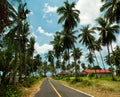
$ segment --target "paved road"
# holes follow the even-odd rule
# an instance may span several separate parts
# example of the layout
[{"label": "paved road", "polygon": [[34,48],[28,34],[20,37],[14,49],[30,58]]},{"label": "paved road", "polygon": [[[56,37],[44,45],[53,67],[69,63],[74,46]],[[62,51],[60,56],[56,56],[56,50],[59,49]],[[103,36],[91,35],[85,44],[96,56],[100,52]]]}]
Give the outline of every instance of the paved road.
[{"label": "paved road", "polygon": [[89,95],[87,95],[85,94],[72,89],[64,86],[49,78],[50,79],[46,78],[40,88],[40,91],[34,96],[37,97],[93,97]]}]

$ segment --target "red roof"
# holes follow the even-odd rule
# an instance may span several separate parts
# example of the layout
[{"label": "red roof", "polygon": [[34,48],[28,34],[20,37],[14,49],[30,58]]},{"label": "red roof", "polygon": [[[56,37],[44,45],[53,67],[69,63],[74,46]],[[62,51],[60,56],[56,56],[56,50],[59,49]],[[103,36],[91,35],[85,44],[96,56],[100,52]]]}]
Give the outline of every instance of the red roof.
[{"label": "red roof", "polygon": [[[96,70],[96,74],[97,73],[111,73],[111,71],[107,70]],[[86,70],[81,71],[84,73],[90,73],[95,72],[95,70],[86,69]]]},{"label": "red roof", "polygon": [[70,73],[65,71],[61,71],[61,72],[56,75],[69,75]]}]

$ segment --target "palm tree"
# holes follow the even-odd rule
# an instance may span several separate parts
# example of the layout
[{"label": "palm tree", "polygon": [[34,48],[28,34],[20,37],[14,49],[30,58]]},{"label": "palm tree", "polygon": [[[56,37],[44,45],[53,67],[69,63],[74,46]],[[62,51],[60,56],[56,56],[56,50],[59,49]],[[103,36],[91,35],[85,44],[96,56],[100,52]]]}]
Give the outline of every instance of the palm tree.
[{"label": "palm tree", "polygon": [[80,29],[82,32],[83,33],[79,34],[78,38],[79,36],[80,40],[79,42],[80,42],[86,46],[88,46],[86,47],[90,50],[89,51],[94,53],[96,60],[96,61],[99,66],[99,63],[96,56],[95,51],[94,43],[95,39],[95,37],[91,34],[94,34],[95,33],[93,29],[94,28],[89,28],[89,25],[85,26],[82,27],[84,28]]},{"label": "palm tree", "polygon": [[91,53],[87,54],[86,59],[87,57],[87,61],[91,64],[93,64],[93,68],[95,66],[94,63],[94,55],[90,52]]},{"label": "palm tree", "polygon": [[91,28],[90,30],[89,25],[85,26],[82,27],[84,28],[80,29],[81,33],[77,36],[81,39],[80,40],[79,42],[88,47],[89,50],[91,51],[89,47],[89,46],[93,45],[93,43],[95,39],[93,35],[91,35],[95,33]]},{"label": "palm tree", "polygon": [[[58,16],[59,15],[61,15],[60,20],[59,18],[58,23],[62,23],[63,25],[63,31],[61,33],[62,36],[63,50],[67,50],[66,49],[68,50],[68,55],[69,53],[69,49],[76,47],[74,45],[75,41],[76,43],[76,38],[74,34],[76,33],[74,32],[77,32],[72,30],[78,25],[76,24],[80,21],[79,16],[80,11],[75,9],[75,3],[73,2],[74,3],[70,3],[67,1],[63,3],[66,5],[64,6],[63,6],[57,9]],[[70,63],[71,62],[67,63],[70,64]]]},{"label": "palm tree", "polygon": [[61,53],[63,52],[63,48],[62,44],[63,46],[61,36],[60,32],[56,32],[56,34],[54,36],[54,40],[50,42],[53,46],[53,50],[54,48],[56,58],[59,59],[61,55]]},{"label": "palm tree", "polygon": [[100,30],[100,34],[98,35],[100,35],[100,39],[101,39],[103,45],[106,46],[107,46],[108,53],[109,59],[108,57],[109,61],[111,68],[112,66],[110,58],[110,53],[109,46],[113,44],[112,43],[113,41],[117,41],[116,40],[115,34],[118,33],[119,33],[119,26],[115,24],[114,25],[107,22],[107,21],[100,17],[100,18],[97,19],[98,24],[99,22],[99,27],[95,27],[99,32]]},{"label": "palm tree", "polygon": [[[94,66],[95,67],[94,61],[94,57],[96,57],[90,52],[91,53],[87,54],[86,59],[87,57],[87,61],[91,64],[93,64],[93,68]],[[95,72],[97,78],[96,69],[97,68],[95,68],[94,67]]]},{"label": "palm tree", "polygon": [[[109,19],[109,22],[115,22],[115,21],[119,23],[120,21],[120,1],[118,0],[107,0],[105,3],[105,5],[104,3],[100,10],[102,12],[106,11],[105,12],[105,17],[108,21]],[[106,0],[102,0],[104,1]]]},{"label": "palm tree", "polygon": [[97,50],[99,52],[102,62],[104,70],[105,70],[105,66],[103,58],[101,51],[102,50],[101,43],[100,39],[96,41],[95,40],[95,44],[94,47],[95,45],[95,50]]},{"label": "palm tree", "polygon": [[82,55],[81,49],[77,48],[74,48],[73,52],[72,50],[72,55],[74,59],[75,65],[75,79],[77,82],[78,78],[77,79],[78,75],[78,72],[77,71],[79,66],[76,64],[79,64],[75,62],[78,60],[79,60]]},{"label": "palm tree", "polygon": [[73,30],[74,28],[75,27],[76,27],[78,22],[80,21],[79,16],[80,11],[75,9],[75,2],[72,2],[71,4],[67,1],[63,3],[66,5],[64,6],[63,6],[57,9],[58,16],[59,15],[61,15],[60,20],[59,18],[58,23],[65,23],[63,25],[64,29],[68,32]]},{"label": "palm tree", "polygon": [[[27,50],[28,48],[27,52],[28,50],[28,56],[31,60],[32,61],[31,65],[32,73],[34,73],[33,58],[33,56],[35,48],[34,49],[35,42],[35,38],[33,37],[31,37],[29,42],[28,46]],[[34,77],[34,74],[33,75]]]},{"label": "palm tree", "polygon": [[12,13],[10,12],[11,8],[10,10],[9,6],[13,7],[12,6],[7,0],[1,0],[0,3],[0,33],[2,33],[2,31],[6,26],[9,27],[10,26],[12,21],[11,21],[10,17]]},{"label": "palm tree", "polygon": [[45,77],[46,77],[46,73],[47,73],[49,69],[48,66],[47,61],[44,61],[43,64],[42,68],[44,76]]},{"label": "palm tree", "polygon": [[52,76],[55,72],[54,59],[54,51],[48,51],[47,56],[46,54],[46,59],[47,57],[49,64],[50,62],[49,68],[50,66],[50,70],[52,74]]}]

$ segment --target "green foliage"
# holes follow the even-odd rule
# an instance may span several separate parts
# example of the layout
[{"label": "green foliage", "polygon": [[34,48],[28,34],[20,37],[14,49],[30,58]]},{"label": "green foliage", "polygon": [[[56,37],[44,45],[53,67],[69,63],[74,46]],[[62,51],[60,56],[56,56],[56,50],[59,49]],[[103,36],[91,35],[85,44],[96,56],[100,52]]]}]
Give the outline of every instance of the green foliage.
[{"label": "green foliage", "polygon": [[33,77],[30,77],[28,78],[21,84],[25,87],[30,87],[39,81],[41,78],[37,77],[31,78]]},{"label": "green foliage", "polygon": [[74,84],[78,82],[82,82],[84,80],[80,78],[77,78],[77,81],[74,77],[74,79],[71,79],[70,82],[72,84]]},{"label": "green foliage", "polygon": [[6,85],[8,86],[0,86],[0,97],[21,97],[22,93],[19,87],[11,85]]},{"label": "green foliage", "polygon": [[65,76],[58,76],[53,78],[56,80],[62,80],[66,78]]},{"label": "green foliage", "polygon": [[89,79],[90,79],[95,76],[95,73],[93,72],[88,74]]},{"label": "green foliage", "polygon": [[92,85],[92,82],[88,80],[83,80],[82,83],[83,86],[88,86]]}]

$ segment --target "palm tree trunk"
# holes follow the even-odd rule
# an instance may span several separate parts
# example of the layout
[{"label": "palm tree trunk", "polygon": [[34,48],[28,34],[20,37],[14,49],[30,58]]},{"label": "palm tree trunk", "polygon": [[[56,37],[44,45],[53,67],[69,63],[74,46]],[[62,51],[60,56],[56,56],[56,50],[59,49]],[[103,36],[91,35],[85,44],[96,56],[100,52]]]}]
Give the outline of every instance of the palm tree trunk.
[{"label": "palm tree trunk", "polygon": [[100,50],[99,52],[102,62],[104,69],[105,70],[106,69],[105,66],[104,61]]},{"label": "palm tree trunk", "polygon": [[100,66],[96,55],[94,50],[93,52],[95,56],[96,61],[98,66]]},{"label": "palm tree trunk", "polygon": [[16,50],[15,55],[15,64],[14,62],[15,67],[14,65],[13,76],[12,81],[13,85],[16,85],[16,72],[17,74],[16,70],[18,66],[17,65],[18,55]]},{"label": "palm tree trunk", "polygon": [[[111,63],[110,54],[109,45],[107,44],[108,56],[109,64],[111,67],[112,69],[113,67]],[[112,72],[112,80],[114,80],[113,71]]]},{"label": "palm tree trunk", "polygon": [[[96,68],[95,70],[94,68],[95,72],[95,77],[97,78]],[[93,62],[93,67],[95,67],[94,60]],[[89,48],[89,52],[91,53],[92,52]],[[93,50],[93,52],[94,52],[94,51]]]}]

